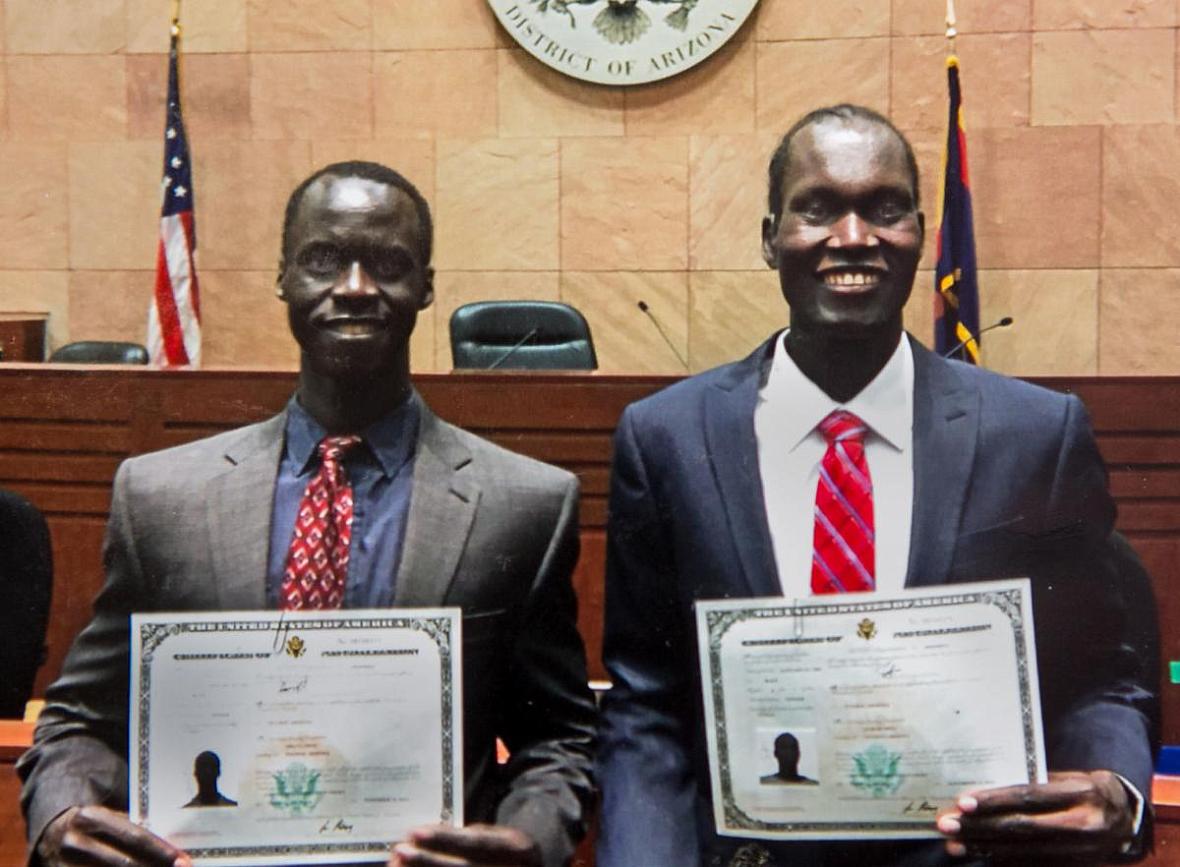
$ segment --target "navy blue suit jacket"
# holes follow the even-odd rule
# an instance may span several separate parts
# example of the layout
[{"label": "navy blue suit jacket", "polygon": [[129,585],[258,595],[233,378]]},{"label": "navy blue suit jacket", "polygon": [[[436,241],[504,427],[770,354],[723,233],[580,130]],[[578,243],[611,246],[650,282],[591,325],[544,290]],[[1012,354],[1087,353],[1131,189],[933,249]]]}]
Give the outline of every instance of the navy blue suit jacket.
[{"label": "navy blue suit jacket", "polygon": [[[1158,710],[1145,654],[1156,628],[1145,576],[1128,547],[1111,540],[1114,512],[1104,467],[1080,400],[937,357],[915,343],[913,520],[906,585],[912,587],[1002,577],[1031,576],[1049,769],[1111,769],[1148,794]],[[600,767],[604,801],[599,866],[727,864],[737,842],[713,834],[692,605],[695,599],[781,595],[765,512],[753,418],[756,399],[771,357],[773,338],[743,360],[697,375],[627,408],[616,431],[609,518],[604,659],[614,684],[605,701]],[[779,859],[795,864],[939,863],[942,846],[788,844],[777,847]],[[1134,623],[1126,608],[1146,593],[1146,623]]]}]

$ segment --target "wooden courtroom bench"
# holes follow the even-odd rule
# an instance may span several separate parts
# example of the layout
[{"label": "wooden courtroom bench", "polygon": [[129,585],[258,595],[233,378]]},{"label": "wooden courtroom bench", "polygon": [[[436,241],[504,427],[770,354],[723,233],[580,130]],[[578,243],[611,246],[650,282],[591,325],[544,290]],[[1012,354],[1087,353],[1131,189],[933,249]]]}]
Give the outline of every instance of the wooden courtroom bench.
[{"label": "wooden courtroom bench", "polygon": [[1156,776],[1153,788],[1153,799],[1156,815],[1155,853],[1145,863],[1149,864],[1168,865],[1180,864],[1180,777]]},{"label": "wooden courtroom bench", "polygon": [[[56,582],[50,623],[48,660],[36,679],[38,696],[57,674],[72,638],[90,618],[90,602],[102,583],[101,546],[115,468],[127,456],[170,446],[262,419],[280,410],[293,392],[295,372],[240,369],[165,372],[141,368],[3,363],[0,374],[0,485],[22,493],[45,513],[52,532]],[[579,625],[587,644],[592,678],[603,678],[600,660],[606,510],[612,433],[624,406],[673,382],[675,377],[496,371],[492,373],[432,374],[415,377],[416,386],[439,416],[515,450],[564,467],[581,477],[581,555],[574,579],[580,603]],[[1180,659],[1180,571],[1180,377],[1077,377],[1033,379],[1046,387],[1077,393],[1089,408],[1119,508],[1118,525],[1138,551],[1153,578],[1160,615],[1164,743],[1180,744],[1180,689],[1167,681],[1168,661]],[[19,863],[6,857],[10,819],[19,824],[10,764],[0,767],[0,865]],[[1180,804],[1162,804],[1159,853],[1175,848],[1172,863],[1180,863]]]},{"label": "wooden courtroom bench", "polygon": [[0,720],[0,865],[19,865],[25,861],[25,828],[19,805],[20,784],[14,766],[16,759],[31,744],[33,723],[14,720]]}]

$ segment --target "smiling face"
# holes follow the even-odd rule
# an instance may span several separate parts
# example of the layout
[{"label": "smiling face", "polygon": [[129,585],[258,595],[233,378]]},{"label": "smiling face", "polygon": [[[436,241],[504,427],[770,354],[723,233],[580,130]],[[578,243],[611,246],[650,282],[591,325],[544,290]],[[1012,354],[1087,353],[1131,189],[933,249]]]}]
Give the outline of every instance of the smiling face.
[{"label": "smiling face", "polygon": [[310,185],[302,195],[290,226],[278,294],[287,303],[289,326],[301,348],[304,364],[327,376],[340,378],[396,371],[407,366],[409,341],[418,313],[433,301],[432,271],[422,259],[421,227],[413,199],[395,186],[359,177],[326,175]]},{"label": "smiling face", "polygon": [[924,218],[917,208],[913,180],[902,143],[888,127],[870,120],[827,118],[804,128],[794,137],[784,175],[779,218],[768,217],[763,224],[763,254],[769,266],[778,270],[782,291],[791,309],[791,329],[838,338],[870,337],[895,328],[900,335],[902,309],[909,296],[922,247]]}]

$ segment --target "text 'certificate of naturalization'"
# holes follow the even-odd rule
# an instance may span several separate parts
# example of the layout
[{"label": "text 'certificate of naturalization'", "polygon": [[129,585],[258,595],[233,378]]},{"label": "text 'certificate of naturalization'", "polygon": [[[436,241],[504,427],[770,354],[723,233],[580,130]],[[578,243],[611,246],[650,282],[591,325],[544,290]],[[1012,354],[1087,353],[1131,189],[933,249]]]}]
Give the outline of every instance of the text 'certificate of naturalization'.
[{"label": "text 'certificate of naturalization'", "polygon": [[327,864],[388,861],[390,844],[411,827],[425,823],[462,823],[461,662],[460,612],[459,608],[196,614],[138,614],[132,616],[130,799],[132,819],[187,851],[199,865]]},{"label": "text 'certificate of naturalization'", "polygon": [[934,816],[964,789],[1044,781],[1045,769],[1029,582],[1019,579],[914,590],[891,596],[853,594],[811,597],[805,600],[765,599],[697,602],[696,610],[715,818],[719,834],[769,839],[862,839],[888,837],[937,837]]}]

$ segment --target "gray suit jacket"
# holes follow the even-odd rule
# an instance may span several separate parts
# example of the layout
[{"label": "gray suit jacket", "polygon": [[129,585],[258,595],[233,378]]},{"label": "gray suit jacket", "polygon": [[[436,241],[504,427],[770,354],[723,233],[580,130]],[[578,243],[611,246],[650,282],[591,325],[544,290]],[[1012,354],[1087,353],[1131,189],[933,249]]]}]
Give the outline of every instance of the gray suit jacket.
[{"label": "gray suit jacket", "polygon": [[[470,821],[496,821],[521,828],[540,842],[547,866],[566,863],[581,833],[592,786],[589,775],[595,726],[570,576],[578,556],[577,480],[569,473],[509,452],[440,420],[423,405],[412,487],[412,498],[395,595],[396,606],[459,606],[463,609],[466,818]],[[60,678],[49,688],[32,749],[19,762],[30,843],[38,840],[47,822],[72,805],[98,804],[127,808],[128,616],[133,611],[249,610],[265,608],[265,578],[273,488],[282,449],[285,414],[267,421],[179,447],[130,459],[117,472],[104,552],[107,582],[96,600],[94,617],[69,652]],[[502,738],[513,755],[507,767],[495,764],[495,737]]]}]

